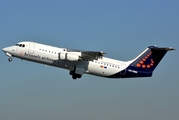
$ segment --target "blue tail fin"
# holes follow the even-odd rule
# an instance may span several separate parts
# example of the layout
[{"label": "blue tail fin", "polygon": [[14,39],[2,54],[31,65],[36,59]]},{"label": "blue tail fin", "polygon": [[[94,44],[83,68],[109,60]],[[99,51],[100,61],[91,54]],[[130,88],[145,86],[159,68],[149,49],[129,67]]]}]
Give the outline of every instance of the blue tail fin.
[{"label": "blue tail fin", "polygon": [[[134,70],[137,71],[138,74],[135,74],[136,77],[148,77],[152,76],[152,73],[162,59],[167,52],[167,51],[172,50],[174,50],[174,48],[169,47],[165,48],[161,48],[154,46],[149,46],[147,49],[136,58],[133,61],[132,59],[132,63],[129,65],[128,69]],[[130,77],[132,77],[131,75]]]},{"label": "blue tail fin", "polygon": [[176,49],[169,47],[162,48],[154,46],[149,46],[147,49],[134,59],[130,61],[126,62],[128,63],[128,67],[121,71],[117,73],[110,76],[108,77],[113,78],[123,78],[140,77],[151,77],[153,73],[154,70],[162,59],[167,52],[167,51],[174,50]]}]

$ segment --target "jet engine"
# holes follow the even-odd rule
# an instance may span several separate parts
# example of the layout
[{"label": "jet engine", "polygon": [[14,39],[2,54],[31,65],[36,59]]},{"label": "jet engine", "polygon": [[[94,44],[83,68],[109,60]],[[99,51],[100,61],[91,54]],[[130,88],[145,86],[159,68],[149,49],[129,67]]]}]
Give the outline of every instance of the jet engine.
[{"label": "jet engine", "polygon": [[63,52],[60,52],[62,53],[59,53],[59,59],[62,60],[75,61],[79,61],[80,59],[79,55],[72,53],[65,52],[67,53]]}]

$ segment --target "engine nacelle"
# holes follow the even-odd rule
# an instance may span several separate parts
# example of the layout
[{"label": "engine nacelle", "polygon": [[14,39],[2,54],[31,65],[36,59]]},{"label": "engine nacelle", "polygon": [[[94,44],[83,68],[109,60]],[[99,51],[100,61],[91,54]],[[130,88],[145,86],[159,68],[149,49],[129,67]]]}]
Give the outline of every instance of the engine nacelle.
[{"label": "engine nacelle", "polygon": [[75,61],[79,61],[80,59],[78,55],[71,53],[66,53],[63,52],[59,53],[59,59],[62,60]]},{"label": "engine nacelle", "polygon": [[79,60],[79,56],[74,54],[67,53],[66,58],[67,60],[72,61],[78,61]]},{"label": "engine nacelle", "polygon": [[59,53],[59,59],[62,60],[66,60],[66,54],[68,53],[65,53],[61,52],[63,53]]}]

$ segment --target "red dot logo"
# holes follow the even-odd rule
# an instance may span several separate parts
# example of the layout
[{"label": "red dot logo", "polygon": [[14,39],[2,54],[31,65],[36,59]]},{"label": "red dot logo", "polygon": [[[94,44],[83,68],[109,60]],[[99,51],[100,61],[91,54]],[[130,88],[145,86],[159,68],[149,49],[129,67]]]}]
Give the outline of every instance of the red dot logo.
[{"label": "red dot logo", "polygon": [[143,58],[142,59],[139,63],[136,64],[136,65],[139,69],[141,67],[145,69],[146,68],[152,68],[150,67],[154,66],[154,60],[152,59],[150,60],[150,64],[145,64],[145,63],[147,60],[152,54],[152,52],[151,52]]}]

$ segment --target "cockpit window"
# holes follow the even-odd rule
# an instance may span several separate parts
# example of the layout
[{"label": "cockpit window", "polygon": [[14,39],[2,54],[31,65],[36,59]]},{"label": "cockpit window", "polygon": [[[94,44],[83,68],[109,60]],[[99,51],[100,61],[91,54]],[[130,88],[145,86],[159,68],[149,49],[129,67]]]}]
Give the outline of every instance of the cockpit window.
[{"label": "cockpit window", "polygon": [[25,47],[25,44],[17,44],[14,46]]}]

